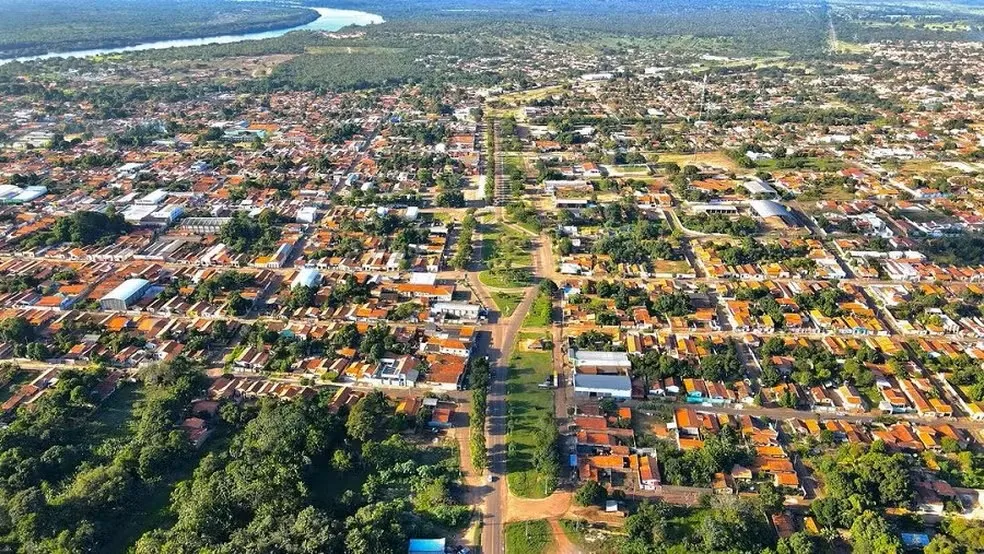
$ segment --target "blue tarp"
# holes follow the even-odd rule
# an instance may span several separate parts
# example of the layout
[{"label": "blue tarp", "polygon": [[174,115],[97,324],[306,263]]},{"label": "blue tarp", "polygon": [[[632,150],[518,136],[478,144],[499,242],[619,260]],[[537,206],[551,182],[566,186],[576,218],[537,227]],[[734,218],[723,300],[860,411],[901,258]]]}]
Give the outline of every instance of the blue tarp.
[{"label": "blue tarp", "polygon": [[577,467],[577,455],[572,453],[569,457],[569,466],[572,467]]}]

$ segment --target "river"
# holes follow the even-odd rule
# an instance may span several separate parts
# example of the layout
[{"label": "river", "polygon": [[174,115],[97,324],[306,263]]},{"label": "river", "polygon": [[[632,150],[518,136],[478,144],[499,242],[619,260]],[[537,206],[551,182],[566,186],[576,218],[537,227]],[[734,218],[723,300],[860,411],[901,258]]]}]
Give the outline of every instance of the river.
[{"label": "river", "polygon": [[310,8],[318,12],[319,18],[304,25],[269,31],[231,35],[224,35],[198,38],[155,41],[122,47],[55,52],[39,55],[0,59],[0,64],[8,63],[12,61],[29,61],[56,58],[78,58],[117,53],[214,44],[221,44],[278,37],[295,30],[334,31],[350,25],[362,25],[378,24],[384,21],[382,17],[378,15],[359,11],[328,8]]}]

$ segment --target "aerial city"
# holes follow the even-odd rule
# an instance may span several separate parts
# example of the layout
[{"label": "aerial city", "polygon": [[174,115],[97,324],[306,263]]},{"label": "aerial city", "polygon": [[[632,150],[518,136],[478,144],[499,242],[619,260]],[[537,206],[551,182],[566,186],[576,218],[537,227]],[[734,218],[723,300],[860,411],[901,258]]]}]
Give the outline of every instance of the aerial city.
[{"label": "aerial city", "polygon": [[0,554],[821,554],[984,553],[984,1],[958,0],[0,0]]}]

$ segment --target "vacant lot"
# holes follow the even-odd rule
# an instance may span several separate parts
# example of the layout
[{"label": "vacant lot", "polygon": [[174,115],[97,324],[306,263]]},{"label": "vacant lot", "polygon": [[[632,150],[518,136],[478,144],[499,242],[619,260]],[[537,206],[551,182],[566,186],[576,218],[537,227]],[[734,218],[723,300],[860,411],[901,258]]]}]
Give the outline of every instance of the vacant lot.
[{"label": "vacant lot", "polygon": [[547,552],[553,541],[550,525],[546,520],[534,520],[530,521],[507,524],[505,529],[506,537],[506,554],[539,554]]},{"label": "vacant lot", "polygon": [[492,99],[492,100],[501,102],[508,105],[516,104],[520,105],[527,104],[532,101],[543,99],[556,94],[562,94],[565,89],[561,86],[550,86],[541,88],[533,89],[506,94],[500,96]]},{"label": "vacant lot", "polygon": [[714,167],[720,168],[726,171],[735,171],[737,168],[736,164],[723,152],[705,152],[707,153],[686,154],[664,153],[660,153],[658,161],[661,163],[676,162],[681,168],[687,165],[698,165],[702,164]]},{"label": "vacant lot", "polygon": [[97,425],[98,432],[100,439],[111,438],[122,438],[130,435],[130,429],[129,424],[138,405],[143,399],[144,395],[143,387],[130,383],[124,383],[95,411],[94,420]]}]

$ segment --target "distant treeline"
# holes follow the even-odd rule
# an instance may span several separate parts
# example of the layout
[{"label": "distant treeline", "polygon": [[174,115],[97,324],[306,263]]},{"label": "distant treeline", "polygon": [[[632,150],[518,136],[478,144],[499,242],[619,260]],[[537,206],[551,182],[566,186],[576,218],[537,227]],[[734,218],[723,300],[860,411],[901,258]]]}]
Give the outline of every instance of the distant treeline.
[{"label": "distant treeline", "polygon": [[[323,91],[360,89],[414,83],[436,90],[450,83],[481,86],[509,82],[524,83],[527,78],[518,68],[491,64],[488,70],[459,71],[458,61],[499,58],[505,55],[522,56],[522,49],[585,47],[605,54],[628,47],[612,42],[611,38],[652,38],[650,47],[690,55],[706,53],[740,55],[788,53],[801,59],[826,55],[829,17],[826,2],[804,0],[792,6],[778,0],[713,0],[697,4],[683,0],[668,0],[655,4],[638,0],[590,0],[574,3],[551,0],[529,3],[512,0],[359,1],[339,0],[337,7],[372,11],[385,16],[387,23],[360,27],[360,37],[330,38],[316,32],[294,32],[273,39],[125,54],[125,58],[145,61],[210,60],[234,56],[296,55],[275,68],[271,74],[234,86],[247,93],[291,89]],[[810,122],[825,124],[859,123],[875,118],[874,110],[895,111],[891,101],[858,91],[841,99],[858,110],[780,110],[769,113],[709,113],[708,118],[719,122],[768,118],[777,123]],[[109,114],[145,94],[159,97],[161,93],[136,87],[117,93],[101,93],[98,104]],[[0,65],[0,88],[14,94],[29,85],[10,78],[33,70],[19,64]],[[179,4],[194,7],[176,21],[195,21],[195,16],[227,4],[229,0],[178,0]],[[70,68],[86,69],[92,60],[47,60],[37,71],[53,76]],[[713,70],[719,72],[749,70],[735,67]],[[163,91],[172,99],[181,91]],[[259,11],[273,18],[268,6]],[[0,31],[9,24],[10,18],[0,23]],[[0,0],[1,8],[15,0]],[[107,6],[128,0],[108,0]],[[43,4],[68,0],[39,0]],[[140,5],[151,0],[132,0]]]},{"label": "distant treeline", "polygon": [[79,2],[75,0],[0,0],[0,57],[28,56],[60,51],[127,46],[154,40],[177,39],[283,29],[311,22],[318,18],[317,12],[306,8],[288,7],[262,2],[238,2],[230,0],[103,0],[97,2]]},{"label": "distant treeline", "polygon": [[984,17],[978,14],[948,12],[939,5],[933,5],[934,9],[922,9],[907,7],[907,17],[902,18],[898,17],[898,9],[869,13],[860,18],[852,14],[848,17],[837,13],[833,18],[839,40],[854,43],[865,43],[887,41],[978,41],[984,38]]},{"label": "distant treeline", "polygon": [[[827,43],[826,2],[807,0],[792,3],[780,0],[663,0],[656,2],[645,0],[583,0],[576,2],[565,0],[431,0],[427,2],[416,0],[341,0],[332,6],[364,10],[381,14],[389,21],[405,23],[425,23],[429,26],[442,21],[451,26],[460,25],[462,20],[524,23],[564,28],[573,31],[594,31],[619,34],[658,36],[728,37],[735,41],[740,51],[750,54],[784,52],[795,54],[811,54],[821,52]],[[315,5],[317,0],[304,0],[306,5]]]}]

